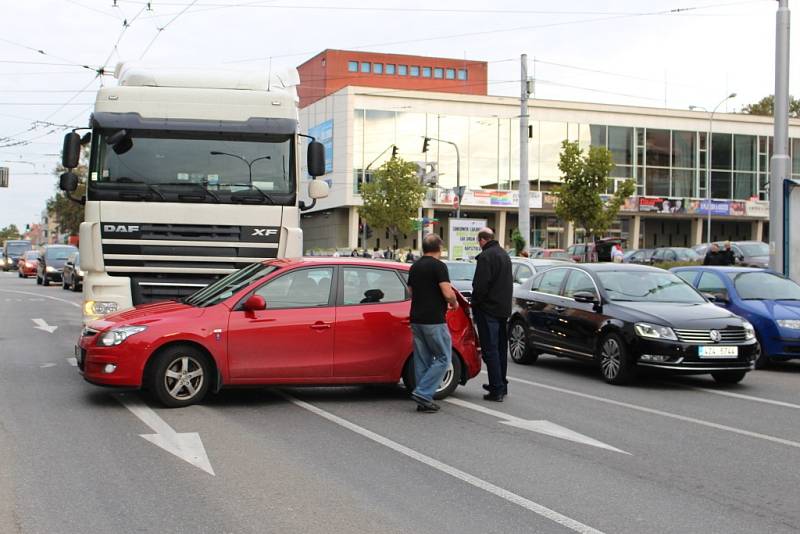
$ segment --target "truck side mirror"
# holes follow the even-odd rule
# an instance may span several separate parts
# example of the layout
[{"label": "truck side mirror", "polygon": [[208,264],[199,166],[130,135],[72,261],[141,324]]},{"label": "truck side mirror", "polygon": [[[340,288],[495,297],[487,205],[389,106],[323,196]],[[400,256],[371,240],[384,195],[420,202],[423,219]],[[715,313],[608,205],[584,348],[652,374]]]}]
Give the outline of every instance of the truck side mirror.
[{"label": "truck side mirror", "polygon": [[65,135],[62,152],[62,166],[68,169],[73,169],[77,167],[79,163],[81,140],[79,135],[73,131]]},{"label": "truck side mirror", "polygon": [[308,174],[314,177],[325,175],[325,153],[324,146],[319,141],[311,141],[308,146],[307,157],[307,164]]},{"label": "truck side mirror", "polygon": [[328,183],[322,180],[318,180],[314,179],[309,182],[308,191],[308,196],[313,200],[321,199],[327,197],[329,193],[329,187]]},{"label": "truck side mirror", "polygon": [[60,175],[59,187],[63,191],[70,193],[74,192],[78,186],[78,176],[71,172],[66,172]]}]

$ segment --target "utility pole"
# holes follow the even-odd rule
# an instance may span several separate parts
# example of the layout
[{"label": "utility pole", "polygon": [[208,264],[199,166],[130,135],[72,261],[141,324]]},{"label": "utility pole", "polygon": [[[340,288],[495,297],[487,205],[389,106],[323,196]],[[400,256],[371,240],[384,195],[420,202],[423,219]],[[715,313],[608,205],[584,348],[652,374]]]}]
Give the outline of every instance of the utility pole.
[{"label": "utility pole", "polygon": [[790,175],[790,166],[788,136],[789,72],[789,64],[790,13],[787,0],[778,0],[779,5],[776,16],[775,86],[774,107],[774,153],[770,162],[770,175],[769,190],[770,212],[769,238],[770,252],[770,269],[788,275],[788,246],[786,233],[789,229],[784,212],[790,205],[784,205],[784,182]]},{"label": "utility pole", "polygon": [[528,250],[530,243],[530,222],[528,158],[528,123],[529,115],[528,110],[529,88],[529,82],[527,74],[527,54],[521,54],[521,87],[520,110],[520,133],[519,137],[520,145],[519,162],[520,160],[519,197],[518,222],[519,231],[525,241],[524,251]]}]

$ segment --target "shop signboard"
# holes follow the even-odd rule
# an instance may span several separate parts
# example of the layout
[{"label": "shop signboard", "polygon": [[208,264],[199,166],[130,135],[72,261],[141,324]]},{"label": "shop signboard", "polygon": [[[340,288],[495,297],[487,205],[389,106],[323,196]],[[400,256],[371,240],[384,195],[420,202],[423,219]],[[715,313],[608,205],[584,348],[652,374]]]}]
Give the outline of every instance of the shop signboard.
[{"label": "shop signboard", "polygon": [[481,251],[477,238],[478,231],[487,225],[486,219],[458,219],[454,218],[449,220],[448,246],[449,252],[448,257],[453,260],[470,259],[474,259]]},{"label": "shop signboard", "polygon": [[750,217],[769,218],[769,202],[765,201],[756,200],[754,201],[749,201],[745,202],[745,214]]}]

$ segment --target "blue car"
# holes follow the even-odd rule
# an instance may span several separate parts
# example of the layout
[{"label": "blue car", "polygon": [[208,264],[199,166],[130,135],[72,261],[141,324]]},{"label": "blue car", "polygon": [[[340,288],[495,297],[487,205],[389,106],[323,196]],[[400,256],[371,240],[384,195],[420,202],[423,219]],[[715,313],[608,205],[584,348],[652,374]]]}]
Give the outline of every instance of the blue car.
[{"label": "blue car", "polygon": [[702,293],[714,295],[714,303],[746,319],[754,325],[761,350],[760,354],[756,361],[756,368],[763,368],[772,360],[786,360],[800,357],[800,285],[774,272],[758,268],[694,266],[692,267],[674,267],[671,271]]}]

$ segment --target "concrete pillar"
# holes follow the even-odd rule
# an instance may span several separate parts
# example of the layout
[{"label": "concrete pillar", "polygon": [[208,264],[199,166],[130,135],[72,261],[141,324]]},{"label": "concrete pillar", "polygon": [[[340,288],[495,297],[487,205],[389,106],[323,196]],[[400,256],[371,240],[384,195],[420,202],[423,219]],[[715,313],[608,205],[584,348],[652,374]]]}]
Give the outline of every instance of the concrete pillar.
[{"label": "concrete pillar", "polygon": [[573,222],[567,222],[565,226],[565,230],[563,234],[566,242],[562,244],[561,248],[565,249],[569,246],[574,243],[575,233],[575,228]]},{"label": "concrete pillar", "polygon": [[693,246],[701,244],[704,242],[704,218],[693,218],[691,221],[690,242],[690,246]]},{"label": "concrete pillar", "polygon": [[750,239],[754,241],[762,241],[763,235],[763,231],[764,221],[759,219],[751,223],[751,235]]},{"label": "concrete pillar", "polygon": [[640,248],[641,230],[641,215],[636,215],[632,217],[631,226],[628,244],[628,248],[632,250],[636,250]]},{"label": "concrete pillar", "polygon": [[496,221],[495,236],[498,242],[501,247],[505,247],[506,223],[506,212],[507,211],[503,210],[496,213]]},{"label": "concrete pillar", "polygon": [[358,248],[359,228],[359,219],[358,208],[355,206],[350,206],[348,214],[348,247],[350,250]]}]

